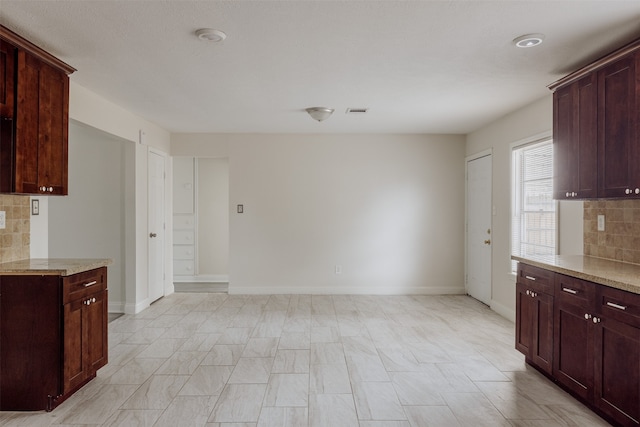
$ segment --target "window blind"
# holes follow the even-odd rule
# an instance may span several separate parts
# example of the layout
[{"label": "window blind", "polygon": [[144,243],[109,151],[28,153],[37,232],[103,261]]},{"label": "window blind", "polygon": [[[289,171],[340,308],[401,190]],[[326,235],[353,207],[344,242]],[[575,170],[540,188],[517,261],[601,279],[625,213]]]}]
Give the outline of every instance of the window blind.
[{"label": "window blind", "polygon": [[[551,139],[528,145],[517,147],[513,150],[512,166],[513,176],[511,244],[511,253],[518,256],[529,257],[552,255],[556,254],[556,203],[553,199],[553,145]],[[516,270],[516,263],[512,261],[512,271]]]}]

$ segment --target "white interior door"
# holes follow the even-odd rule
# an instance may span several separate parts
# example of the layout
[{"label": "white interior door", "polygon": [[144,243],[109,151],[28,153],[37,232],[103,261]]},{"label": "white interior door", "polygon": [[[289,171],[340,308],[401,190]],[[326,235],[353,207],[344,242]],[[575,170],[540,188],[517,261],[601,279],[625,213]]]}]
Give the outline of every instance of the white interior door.
[{"label": "white interior door", "polygon": [[467,162],[467,286],[467,291],[469,295],[488,305],[491,301],[491,278],[492,252],[491,248],[492,230],[491,224],[492,206],[492,158],[490,154]]},{"label": "white interior door", "polygon": [[149,151],[148,162],[148,185],[149,191],[148,198],[149,266],[149,301],[153,302],[165,295],[165,269],[164,260],[165,238],[165,157],[157,152]]}]

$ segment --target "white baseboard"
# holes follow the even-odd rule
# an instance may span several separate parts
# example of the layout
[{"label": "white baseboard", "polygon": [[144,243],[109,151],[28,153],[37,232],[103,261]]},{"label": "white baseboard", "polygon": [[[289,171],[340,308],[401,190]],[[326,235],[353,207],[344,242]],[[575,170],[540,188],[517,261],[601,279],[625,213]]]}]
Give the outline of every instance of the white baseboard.
[{"label": "white baseboard", "polygon": [[504,317],[513,322],[515,322],[515,312],[516,311],[511,308],[499,303],[492,299],[491,303],[490,308],[498,314]]},{"label": "white baseboard", "polygon": [[388,286],[374,287],[347,287],[343,286],[333,287],[277,287],[245,286],[235,287],[230,285],[228,291],[229,295],[293,295],[297,294],[300,295],[461,295],[466,293],[464,287],[425,287],[409,288]]},{"label": "white baseboard", "polygon": [[120,301],[115,302],[109,301],[108,304],[108,312],[111,313],[124,313],[125,311],[125,303]]},{"label": "white baseboard", "polygon": [[195,276],[174,276],[173,283],[228,283],[229,279],[229,275],[199,275]]},{"label": "white baseboard", "polygon": [[134,303],[126,303],[124,309],[124,313],[127,314],[135,314],[139,313],[150,306],[148,299],[145,299],[145,300],[136,304]]}]

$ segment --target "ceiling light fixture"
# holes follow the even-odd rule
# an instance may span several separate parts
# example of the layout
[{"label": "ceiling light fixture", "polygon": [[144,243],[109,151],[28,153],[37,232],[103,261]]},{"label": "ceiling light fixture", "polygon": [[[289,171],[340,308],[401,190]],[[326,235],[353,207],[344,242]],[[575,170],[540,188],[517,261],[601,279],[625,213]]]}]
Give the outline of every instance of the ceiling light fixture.
[{"label": "ceiling light fixture", "polygon": [[323,107],[311,107],[306,109],[306,111],[313,119],[318,121],[319,122],[323,121],[330,117],[331,115],[334,111],[334,109]]},{"label": "ceiling light fixture", "polygon": [[195,33],[197,37],[201,40],[211,42],[220,42],[226,39],[226,34],[222,31],[214,29],[208,28],[204,28],[198,29]]},{"label": "ceiling light fixture", "polygon": [[543,34],[526,34],[528,35],[523,35],[514,39],[513,43],[516,47],[523,48],[527,48],[534,47],[540,45],[543,41],[545,37]]}]

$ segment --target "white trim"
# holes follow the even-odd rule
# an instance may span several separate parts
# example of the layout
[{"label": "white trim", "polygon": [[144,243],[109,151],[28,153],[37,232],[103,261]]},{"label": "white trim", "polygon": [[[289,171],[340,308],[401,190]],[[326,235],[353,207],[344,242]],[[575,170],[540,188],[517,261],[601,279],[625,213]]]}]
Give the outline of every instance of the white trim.
[{"label": "white trim", "polygon": [[119,301],[115,302],[109,301],[108,304],[108,313],[124,313],[125,309],[125,302]]},{"label": "white trim", "polygon": [[[493,311],[505,318],[515,323],[515,310],[502,304],[492,299],[490,307]],[[515,282],[514,285],[515,287]]]},{"label": "white trim", "polygon": [[137,314],[139,313],[150,306],[148,299],[148,298],[143,301],[135,304],[133,303],[129,303],[125,304],[124,311],[125,314]]},{"label": "white trim", "polygon": [[465,163],[467,163],[470,161],[475,160],[479,158],[485,157],[493,154],[493,148],[489,148],[487,149],[482,151],[465,157]]},{"label": "white trim", "polygon": [[192,276],[174,276],[173,283],[229,283],[229,275],[194,275]]},{"label": "white trim", "polygon": [[292,286],[291,287],[248,286],[234,287],[230,286],[228,290],[228,295],[293,295],[297,294],[304,295],[466,295],[465,287],[420,287],[406,288],[399,286],[357,287],[340,286],[312,287],[305,288]]},{"label": "white trim", "polygon": [[515,148],[520,147],[527,145],[545,141],[546,140],[553,140],[553,135],[551,129],[532,136],[510,143],[510,149],[512,152]]}]

